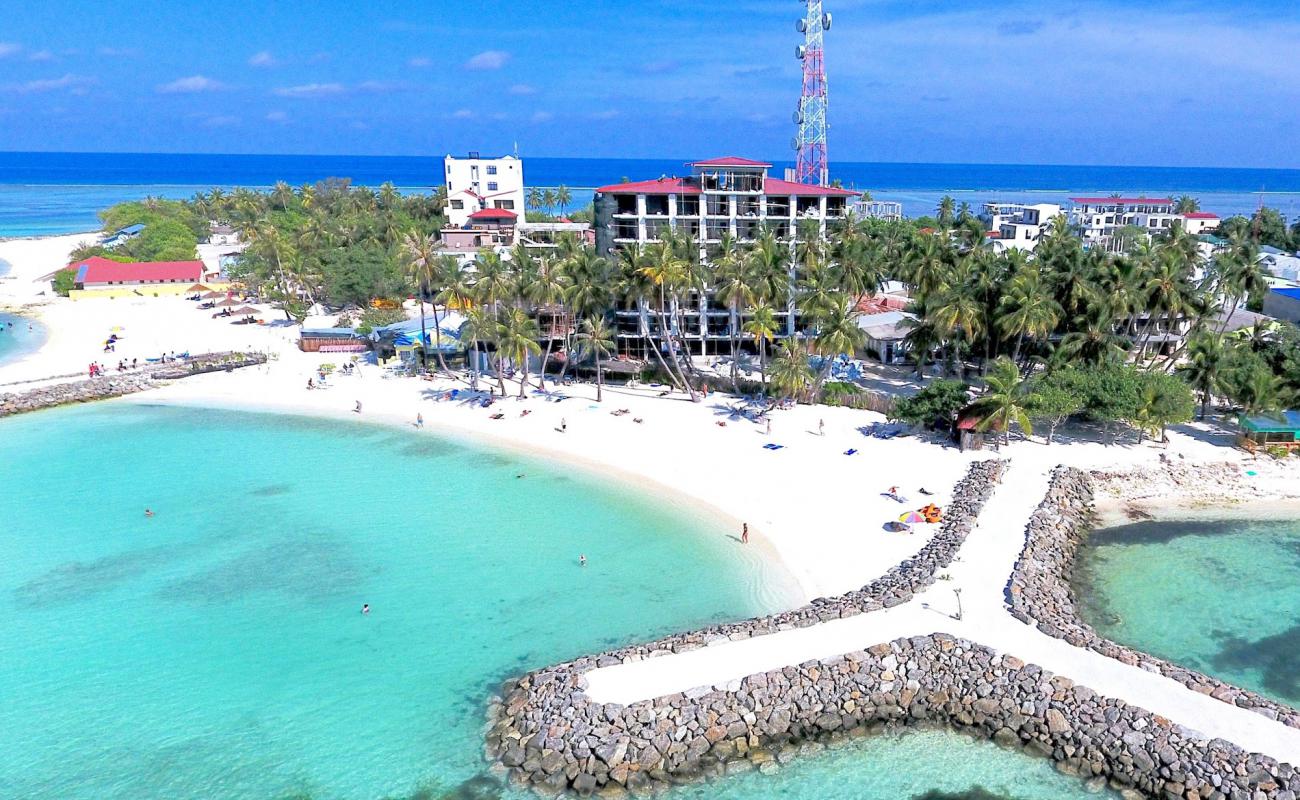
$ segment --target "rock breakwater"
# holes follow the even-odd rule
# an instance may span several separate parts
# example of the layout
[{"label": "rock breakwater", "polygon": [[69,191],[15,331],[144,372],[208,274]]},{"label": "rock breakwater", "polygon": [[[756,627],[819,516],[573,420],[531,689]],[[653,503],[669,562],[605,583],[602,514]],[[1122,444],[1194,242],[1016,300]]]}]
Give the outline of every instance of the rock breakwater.
[{"label": "rock breakwater", "polygon": [[227,353],[210,353],[183,360],[147,366],[137,370],[75,381],[52,384],[23,392],[0,394],[0,417],[69,404],[89,402],[117,397],[154,388],[162,381],[171,380],[212,372],[231,370],[265,363],[266,357],[261,354]]},{"label": "rock breakwater", "polygon": [[1300,711],[1198,672],[1113,642],[1100,635],[1078,615],[1078,604],[1069,579],[1074,570],[1078,548],[1083,544],[1095,518],[1093,477],[1077,468],[1058,467],[1054,472],[1046,496],[1030,520],[1026,534],[1026,543],[1012,573],[1007,598],[1012,616],[1048,635],[1140,668],[1157,672],[1182,684],[1191,690],[1252,711],[1300,729]]},{"label": "rock breakwater", "polygon": [[1292,768],[1218,740],[1200,740],[1160,717],[979,645],[940,633],[877,644],[839,656],[749,676],[731,686],[675,694],[626,706],[591,703],[582,692],[584,672],[597,665],[592,657],[532,673],[517,681],[491,706],[487,754],[505,766],[516,780],[549,795],[565,791],[606,796],[648,792],[670,784],[752,769],[768,770],[803,743],[862,735],[888,728],[943,724],[976,732],[1004,745],[1056,760],[1066,772],[1107,779],[1112,786],[1143,796],[1197,800],[1228,798],[1294,800],[1300,780]]}]

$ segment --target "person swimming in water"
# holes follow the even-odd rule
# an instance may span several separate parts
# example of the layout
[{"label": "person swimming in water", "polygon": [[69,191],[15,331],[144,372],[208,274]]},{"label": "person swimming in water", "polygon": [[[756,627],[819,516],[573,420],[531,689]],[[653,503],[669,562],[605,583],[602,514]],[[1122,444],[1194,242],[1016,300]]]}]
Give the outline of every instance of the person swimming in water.
[{"label": "person swimming in water", "polygon": [[587,561],[585,554],[580,554],[579,561],[580,566],[586,567]]},{"label": "person swimming in water", "polygon": [[154,512],[150,509],[146,507],[144,514],[147,518],[151,518],[154,516]]},{"label": "person swimming in water", "polygon": [[370,608],[369,604],[363,604],[361,613],[364,615],[368,615],[370,612]]}]

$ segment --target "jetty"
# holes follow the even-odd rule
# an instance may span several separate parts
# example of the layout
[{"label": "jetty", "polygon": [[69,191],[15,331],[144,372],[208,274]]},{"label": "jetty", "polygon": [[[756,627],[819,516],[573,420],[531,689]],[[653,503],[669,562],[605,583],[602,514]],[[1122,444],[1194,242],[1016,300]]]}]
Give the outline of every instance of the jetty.
[{"label": "jetty", "polygon": [[122,396],[154,388],[165,382],[207,373],[227,371],[264,364],[268,357],[260,353],[214,352],[152,364],[121,372],[112,371],[96,377],[80,378],[70,375],[62,375],[22,382],[41,385],[18,392],[0,393],[0,418],[63,405],[90,402]]},{"label": "jetty", "polygon": [[889,727],[937,723],[976,731],[1002,744],[1056,760],[1065,771],[1102,779],[1133,797],[1295,799],[1300,779],[1292,767],[1300,757],[1300,713],[1267,698],[1104,640],[1077,617],[1067,579],[1074,553],[1090,519],[1092,497],[1087,473],[1063,468],[1033,476],[1032,491],[997,486],[1011,462],[976,462],[957,488],[946,527],[920,552],[859,592],[818,600],[793,612],[710,628],[541,669],[508,683],[489,709],[488,753],[519,781],[545,792],[650,791],[657,785],[774,765],[774,755],[806,741],[861,735]]}]

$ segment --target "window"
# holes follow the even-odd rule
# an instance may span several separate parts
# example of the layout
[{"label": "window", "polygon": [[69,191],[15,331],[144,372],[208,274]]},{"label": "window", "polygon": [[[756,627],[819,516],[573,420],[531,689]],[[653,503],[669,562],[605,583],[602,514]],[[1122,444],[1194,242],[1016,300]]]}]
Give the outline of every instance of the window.
[{"label": "window", "polygon": [[487,168],[487,175],[497,175],[497,167],[494,165],[488,165]]},{"label": "window", "polygon": [[458,199],[454,199],[450,201],[451,208],[457,210],[461,210],[464,208],[464,204],[462,200]]},{"label": "window", "polygon": [[498,191],[498,183],[489,181],[488,184],[488,191]]},{"label": "window", "polygon": [[503,209],[513,210],[515,206],[513,200],[498,200],[497,203],[497,207]]}]

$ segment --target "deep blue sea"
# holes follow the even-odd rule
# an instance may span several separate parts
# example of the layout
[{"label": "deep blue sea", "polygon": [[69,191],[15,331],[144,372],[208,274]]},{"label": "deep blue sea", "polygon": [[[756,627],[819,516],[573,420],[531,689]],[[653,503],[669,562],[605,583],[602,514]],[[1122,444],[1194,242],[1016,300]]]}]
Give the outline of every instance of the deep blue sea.
[{"label": "deep blue sea", "polygon": [[[0,153],[0,237],[28,236],[83,231],[99,227],[94,212],[111,204],[148,195],[182,199],[212,187],[266,187],[282,180],[294,185],[330,177],[348,177],[358,184],[376,186],[388,181],[408,191],[428,191],[442,179],[441,156],[357,156],[65,153]],[[1251,213],[1260,203],[1277,208],[1290,219],[1300,216],[1300,170],[1284,169],[985,164],[935,164],[832,162],[831,175],[847,186],[871,191],[877,199],[901,201],[908,216],[930,213],[944,193],[977,207],[984,202],[1064,202],[1070,195],[1120,192],[1163,196],[1186,193],[1200,197],[1203,208],[1225,215]],[[598,159],[525,157],[525,178],[529,186],[547,187],[563,184],[575,189],[572,209],[588,203],[591,188],[627,178],[637,180],[688,172],[687,159]],[[777,161],[772,174],[794,164]]]}]

